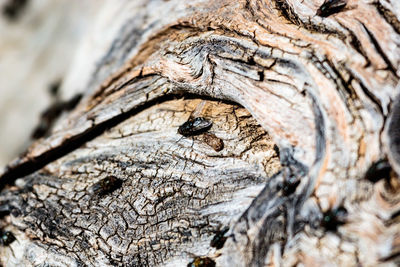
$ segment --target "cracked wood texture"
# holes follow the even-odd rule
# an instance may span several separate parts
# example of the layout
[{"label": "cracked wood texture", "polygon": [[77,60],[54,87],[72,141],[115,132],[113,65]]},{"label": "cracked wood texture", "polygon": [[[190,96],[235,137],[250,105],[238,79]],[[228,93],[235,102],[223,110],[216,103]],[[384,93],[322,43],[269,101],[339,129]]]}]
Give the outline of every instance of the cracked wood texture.
[{"label": "cracked wood texture", "polygon": [[[398,1],[382,0],[346,1],[346,6],[327,17],[315,15],[324,1],[316,0],[293,1],[286,0],[144,1],[113,1],[111,5],[117,6],[112,14],[121,27],[110,37],[97,27],[81,42],[90,47],[91,37],[104,35],[106,42],[101,53],[83,49],[67,74],[61,89],[65,92],[79,89],[84,96],[75,108],[58,119],[47,136],[33,142],[26,152],[8,164],[1,174],[0,225],[2,233],[11,232],[17,240],[8,244],[2,241],[0,253],[1,264],[9,266],[185,266],[198,257],[208,257],[204,262],[221,266],[395,266],[400,264],[400,181],[400,96],[400,6]],[[177,128],[193,116],[203,117],[213,123],[207,134],[183,137],[177,133]],[[226,228],[226,241],[219,250],[209,245],[217,231]],[[217,151],[213,147],[209,136],[224,143],[223,150]],[[379,160],[387,160],[384,174],[374,167]],[[104,6],[100,18],[109,12]],[[191,266],[203,266],[198,259]]]}]

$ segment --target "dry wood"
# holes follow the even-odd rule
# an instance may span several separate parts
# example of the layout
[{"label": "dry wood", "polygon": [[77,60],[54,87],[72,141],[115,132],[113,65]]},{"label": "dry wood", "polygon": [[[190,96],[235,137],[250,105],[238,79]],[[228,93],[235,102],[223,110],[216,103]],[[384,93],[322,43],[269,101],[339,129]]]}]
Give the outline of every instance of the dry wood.
[{"label": "dry wood", "polygon": [[[0,196],[1,226],[15,234],[17,241],[1,250],[0,257],[5,264],[48,265],[161,265],[182,266],[199,256],[207,256],[219,266],[290,266],[301,264],[308,266],[394,266],[400,263],[399,207],[400,137],[399,71],[400,61],[400,5],[395,1],[347,1],[345,6],[324,17],[318,16],[323,1],[259,0],[227,1],[161,1],[116,2],[133,13],[125,18],[125,23],[84,86],[84,97],[75,109],[57,122],[50,135],[33,143],[26,153],[9,164],[0,178],[3,190]],[[208,145],[203,136],[183,137],[176,132],[205,99],[202,116],[214,122],[210,132],[224,142],[224,148],[218,152]],[[209,246],[215,232],[228,226],[227,239],[221,250]],[[373,179],[366,179],[366,174],[373,164],[387,158],[390,165]],[[111,176],[122,181],[122,186],[103,187],[107,194],[96,194],[103,180]],[[78,69],[69,76],[77,77]],[[84,64],[84,57],[76,65]]]}]

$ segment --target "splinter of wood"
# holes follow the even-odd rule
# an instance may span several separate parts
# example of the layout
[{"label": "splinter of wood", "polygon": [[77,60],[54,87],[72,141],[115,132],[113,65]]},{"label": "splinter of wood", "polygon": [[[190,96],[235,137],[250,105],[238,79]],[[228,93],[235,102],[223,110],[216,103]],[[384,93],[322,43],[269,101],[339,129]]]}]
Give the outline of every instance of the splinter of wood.
[{"label": "splinter of wood", "polygon": [[224,143],[222,139],[219,138],[215,135],[211,133],[205,133],[204,132],[203,137],[204,142],[214,149],[217,152],[221,151],[224,147]]}]

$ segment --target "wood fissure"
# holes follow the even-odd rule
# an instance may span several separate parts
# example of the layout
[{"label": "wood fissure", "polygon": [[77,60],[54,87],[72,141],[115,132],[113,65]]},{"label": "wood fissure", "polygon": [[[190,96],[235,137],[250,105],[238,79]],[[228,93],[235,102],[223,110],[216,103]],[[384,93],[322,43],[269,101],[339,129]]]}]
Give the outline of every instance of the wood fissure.
[{"label": "wood fissure", "polygon": [[[135,6],[109,46],[104,51],[88,80],[82,101],[68,114],[58,120],[49,136],[33,143],[26,153],[9,164],[0,177],[0,231],[11,231],[18,241],[0,252],[1,263],[34,265],[47,264],[103,266],[180,266],[207,263],[218,266],[318,266],[395,265],[398,261],[400,199],[395,195],[400,191],[399,74],[399,47],[398,11],[388,8],[397,4],[390,1],[363,2],[348,0],[330,13],[321,9],[322,1],[261,0],[242,0],[234,3],[228,0],[186,2],[158,0],[143,2],[116,5]],[[388,159],[384,177],[370,166],[383,159]],[[214,233],[224,228],[223,243],[212,247]],[[14,256],[7,254],[11,248],[17,251]]]}]

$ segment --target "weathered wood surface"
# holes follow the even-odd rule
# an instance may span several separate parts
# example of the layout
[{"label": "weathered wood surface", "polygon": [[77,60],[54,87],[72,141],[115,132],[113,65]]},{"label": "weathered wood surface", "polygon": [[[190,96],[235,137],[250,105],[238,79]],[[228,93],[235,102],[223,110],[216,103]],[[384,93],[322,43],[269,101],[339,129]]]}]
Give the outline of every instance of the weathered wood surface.
[{"label": "weathered wood surface", "polygon": [[[0,178],[3,190],[0,196],[1,226],[15,235],[18,240],[1,249],[1,261],[7,265],[161,265],[182,266],[197,256],[208,256],[220,266],[260,266],[273,265],[394,266],[399,263],[399,188],[400,156],[399,145],[400,7],[398,1],[347,1],[346,7],[328,17],[315,15],[323,1],[225,1],[142,1],[114,3],[132,13],[123,17],[121,30],[113,38],[114,42],[104,51],[93,72],[79,72],[86,63],[84,54],[73,66],[62,89],[83,88],[84,97],[75,109],[58,121],[49,136],[33,143],[25,154],[10,163]],[[218,152],[208,145],[202,135],[182,138],[176,131],[197,107],[201,99],[207,100],[201,115],[214,122],[210,131],[224,141],[224,149]],[[371,164],[387,157],[394,171],[365,178]],[[122,186],[102,196],[97,183],[110,175],[122,180]],[[219,250],[209,247],[214,231],[229,226],[226,244]],[[327,222],[328,215],[339,208],[345,208],[347,214],[337,227]],[[279,160],[274,144],[279,147]],[[295,186],[287,189],[290,180]]]}]

